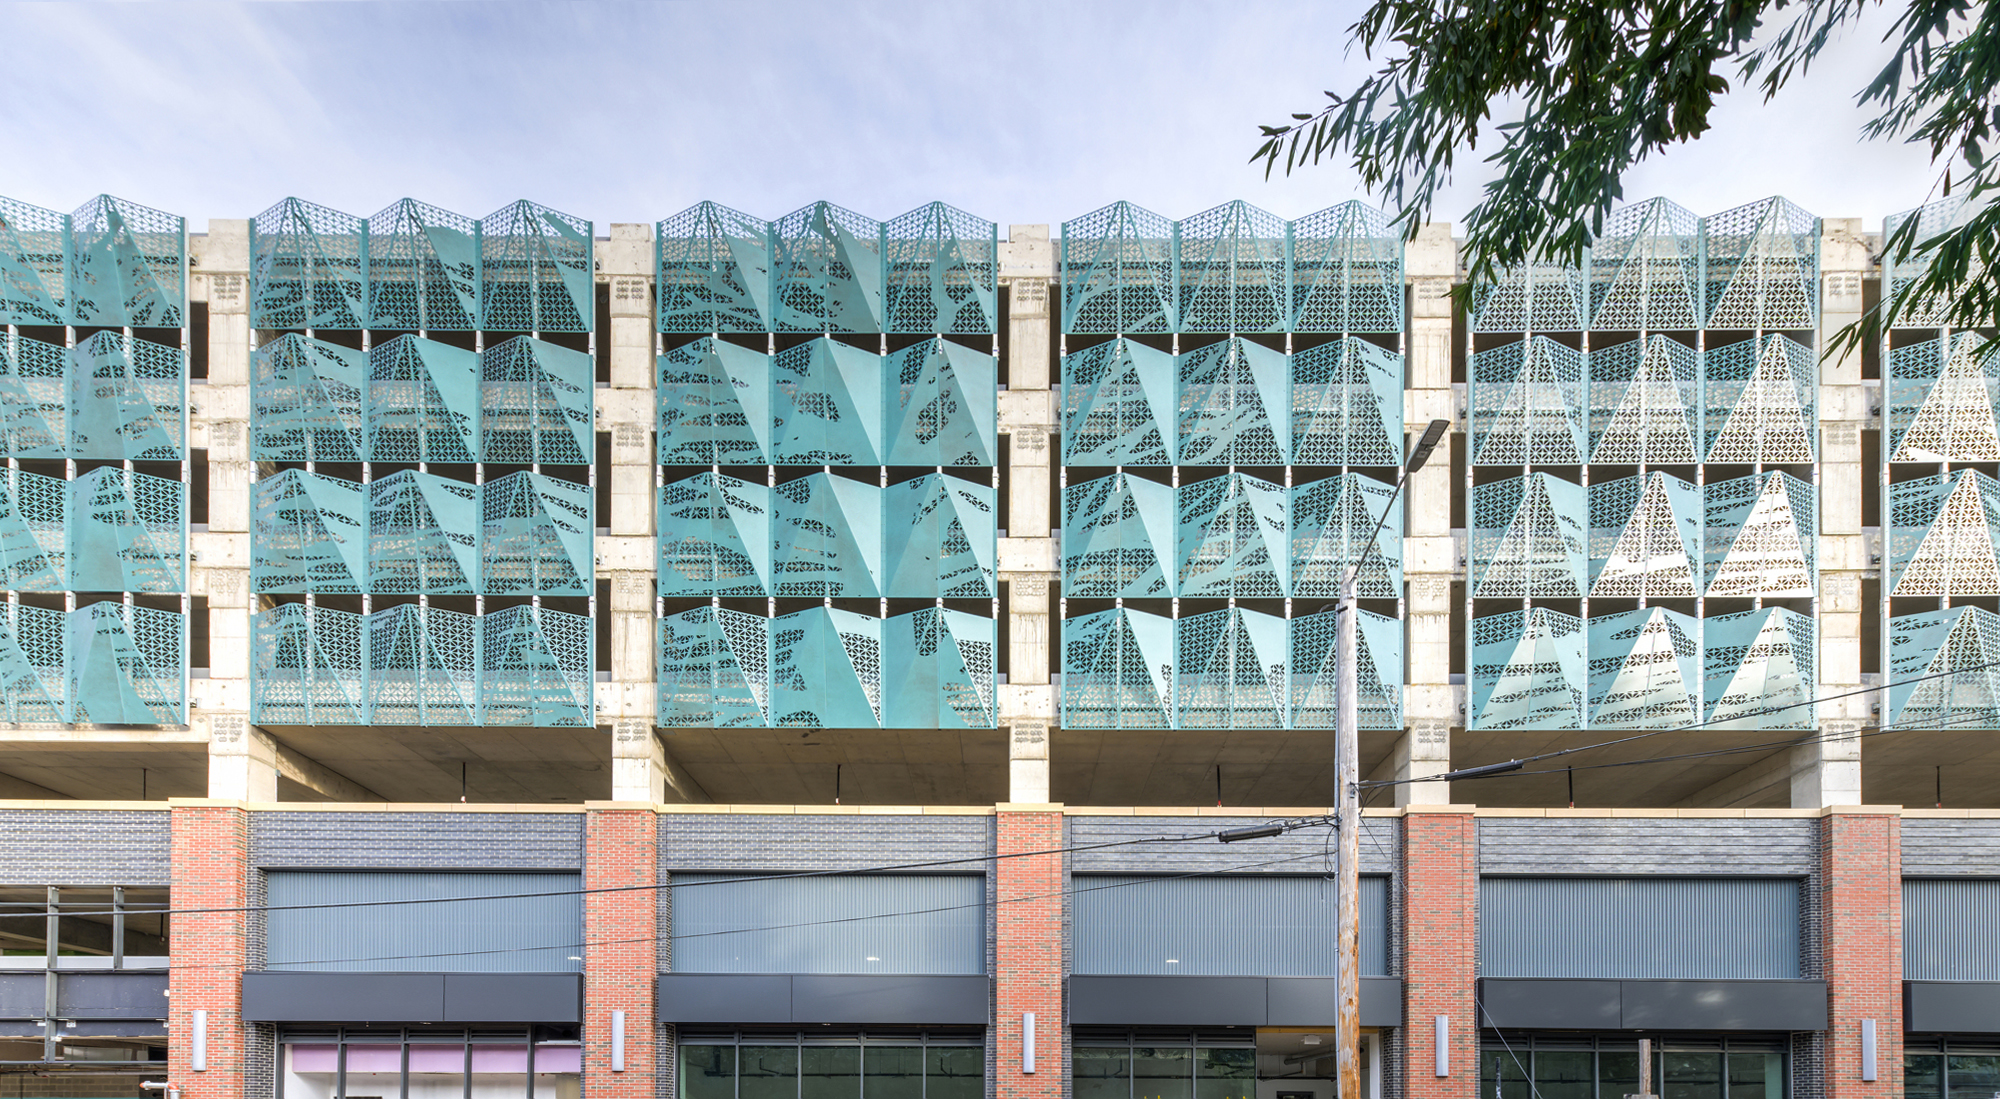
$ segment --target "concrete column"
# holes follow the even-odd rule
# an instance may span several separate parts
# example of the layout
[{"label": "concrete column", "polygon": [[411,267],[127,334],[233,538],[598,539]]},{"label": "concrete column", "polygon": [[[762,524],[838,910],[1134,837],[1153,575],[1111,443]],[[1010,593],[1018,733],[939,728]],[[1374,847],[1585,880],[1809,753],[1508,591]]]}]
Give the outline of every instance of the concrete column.
[{"label": "concrete column", "polygon": [[197,729],[206,726],[209,734],[209,797],[236,802],[272,803],[278,801],[278,747],[272,737],[248,723],[247,715],[196,713],[191,715],[191,722]]},{"label": "concrete column", "polygon": [[[1481,1025],[1475,998],[1476,918],[1477,899],[1476,820],[1470,806],[1435,805],[1405,809],[1403,889],[1405,1021],[1403,1073],[1406,1099],[1471,1099],[1480,1093],[1479,1037]],[[1446,1075],[1438,1075],[1438,1018],[1445,1019]]]},{"label": "concrete column", "polygon": [[[1449,440],[1405,487],[1406,536],[1404,542],[1408,679],[1405,702],[1406,730],[1393,750],[1394,779],[1410,780],[1450,770],[1452,727],[1462,724],[1463,689],[1450,684],[1452,622],[1455,609],[1451,583],[1462,574],[1451,513],[1455,484],[1449,446],[1463,439]],[[1404,420],[1409,433],[1418,433],[1434,419],[1450,420],[1459,429],[1459,399],[1452,382],[1453,310],[1449,292],[1457,274],[1458,258],[1449,223],[1426,224],[1404,254],[1411,290]],[[1436,804],[1450,801],[1449,783],[1416,782],[1394,787],[1397,805]]]},{"label": "concrete column", "polygon": [[[1862,468],[1861,433],[1876,425],[1869,388],[1863,385],[1859,352],[1851,351],[1822,364],[1818,395],[1820,427],[1819,500],[1819,669],[1817,695],[1852,694],[1861,683],[1861,583],[1864,572],[1881,567],[1871,560],[1863,531],[1879,520],[1861,513],[1863,478],[1875,474]],[[1821,734],[1840,739],[1802,745],[1792,751],[1792,806],[1805,808],[1861,802],[1860,741],[1843,736],[1870,720],[1871,695],[1833,699],[1820,706]],[[1824,219],[1821,244],[1823,302],[1820,339],[1823,347],[1843,328],[1862,317],[1862,284],[1873,263],[1860,219]]]},{"label": "concrete column", "polygon": [[[1847,806],[1830,810],[1821,817],[1822,857],[1819,906],[1820,942],[1816,944],[1829,994],[1829,1015],[1822,1064],[1825,1099],[1891,1099],[1902,1094],[1903,1001],[1902,962],[1902,872],[1900,864],[1900,813],[1896,807]],[[1873,1020],[1876,1046],[1875,1080],[1862,1080],[1863,1022]]]},{"label": "concrete column", "polygon": [[[996,1099],[1062,1099],[1066,1094],[1063,939],[1063,857],[1060,853],[1008,858],[1017,852],[1054,850],[1063,844],[1063,807],[1049,804],[1002,804],[997,807],[994,888],[996,902],[993,1093]],[[1033,1014],[1035,1059],[1032,1074],[1025,1069],[1028,1015]]]},{"label": "concrete column", "polygon": [[[660,954],[657,890],[645,887],[659,885],[657,819],[652,802],[588,802],[584,888],[616,891],[586,893],[584,900],[588,944],[584,947],[583,1093],[597,1099],[654,1099],[658,1051],[654,1001]],[[614,1035],[622,1012],[622,1042]]]},{"label": "concrete column", "polygon": [[704,790],[670,755],[650,719],[622,719],[614,725],[613,799],[620,802],[643,802],[649,805],[666,804],[707,803],[711,800]]},{"label": "concrete column", "polygon": [[1054,254],[1047,225],[1015,225],[1001,249],[1001,273],[1008,280],[1007,343],[1008,390],[999,394],[999,417],[1008,455],[1009,490],[999,552],[1001,577],[1007,584],[1008,683],[1001,693],[1000,722],[1009,729],[1010,802],[1041,804],[1050,800],[1050,741],[1058,713],[1050,672],[1050,647],[1054,642],[1054,599],[1060,583],[1057,560],[1059,518],[1051,513],[1051,485],[1057,463],[1052,436],[1058,425],[1050,348],[1050,284],[1055,275]]},{"label": "concrete column", "polygon": [[[198,799],[170,800],[172,895],[177,914],[172,937],[168,1008],[168,1058],[165,1075],[187,1099],[243,1099],[268,1094],[275,1049],[274,1027],[244,1022],[242,1015],[241,974],[264,966],[261,914],[244,910],[260,899],[251,885],[255,871],[249,856],[248,813],[235,802]],[[198,1067],[192,1057],[197,1026],[202,1027],[205,1065]]]}]

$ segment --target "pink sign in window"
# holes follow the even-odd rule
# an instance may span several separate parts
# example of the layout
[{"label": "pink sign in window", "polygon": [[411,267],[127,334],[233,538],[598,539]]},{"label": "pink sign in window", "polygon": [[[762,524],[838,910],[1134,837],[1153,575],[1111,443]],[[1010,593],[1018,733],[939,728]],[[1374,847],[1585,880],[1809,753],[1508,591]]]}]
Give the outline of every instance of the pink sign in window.
[{"label": "pink sign in window", "polygon": [[[527,1070],[527,1047],[523,1045],[477,1045],[472,1047],[472,1072],[524,1074]],[[401,1071],[400,1048],[394,1045],[349,1045],[347,1067],[349,1073],[393,1073]],[[410,1071],[420,1073],[462,1073],[464,1068],[464,1048],[459,1046],[433,1046],[413,1045],[410,1050]],[[291,1071],[301,1073],[331,1073],[337,1071],[337,1051],[333,1044],[291,1044]],[[537,1045],[535,1069],[537,1074],[580,1073],[581,1053],[579,1045]]]}]

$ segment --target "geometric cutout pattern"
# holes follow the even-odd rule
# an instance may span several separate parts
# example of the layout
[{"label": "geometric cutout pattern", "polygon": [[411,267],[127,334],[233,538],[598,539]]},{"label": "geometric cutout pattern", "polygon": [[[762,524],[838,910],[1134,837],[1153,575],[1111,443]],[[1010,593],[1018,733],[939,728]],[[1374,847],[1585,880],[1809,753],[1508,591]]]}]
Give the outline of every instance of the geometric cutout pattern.
[{"label": "geometric cutout pattern", "polygon": [[1704,596],[1712,597],[1809,598],[1817,593],[1817,488],[1787,473],[1773,471],[1764,474],[1705,485],[1704,560]]},{"label": "geometric cutout pattern", "polygon": [[[1336,724],[1338,699],[1337,613],[1331,610],[1295,618],[1290,622],[1291,728],[1333,728]],[[1403,726],[1402,689],[1404,660],[1402,622],[1357,608],[1357,692],[1358,728],[1400,730]]]},{"label": "geometric cutout pattern", "polygon": [[1123,337],[1063,356],[1063,440],[1066,465],[1169,465],[1173,463],[1176,419],[1176,364],[1173,355]]},{"label": "geometric cutout pattern", "polygon": [[406,603],[364,616],[296,602],[260,611],[253,619],[252,721],[263,724],[469,725],[531,727],[593,725],[593,625],[587,617],[522,605],[478,616]]},{"label": "geometric cutout pattern", "polygon": [[97,195],[68,216],[0,197],[0,324],[177,328],[184,323],[185,220],[107,195]]},{"label": "geometric cutout pattern", "polygon": [[592,502],[587,486],[523,470],[476,486],[409,469],[363,484],[294,469],[255,482],[251,548],[252,590],[277,593],[471,594],[584,596],[591,593],[594,569]]},{"label": "geometric cutout pattern", "polygon": [[1238,200],[1175,222],[1123,201],[1063,223],[1059,256],[1063,297],[1063,331],[1071,333],[1401,333],[1403,326],[1402,242],[1384,214],[1356,202],[1345,203],[1290,222]]},{"label": "geometric cutout pattern", "polygon": [[1570,332],[1583,330],[1588,299],[1583,272],[1578,267],[1545,261],[1533,261],[1498,272],[1498,282],[1476,287],[1472,307],[1474,332]]},{"label": "geometric cutout pattern", "polygon": [[372,461],[468,463],[478,461],[480,395],[480,358],[475,352],[411,335],[403,335],[372,347],[368,353],[367,407],[367,457]]},{"label": "geometric cutout pattern", "polygon": [[1590,554],[1584,488],[1544,472],[1478,485],[1473,489],[1471,543],[1473,597],[1478,598],[1583,597]]},{"label": "geometric cutout pattern", "polygon": [[368,354],[291,332],[257,348],[253,356],[251,441],[252,459],[331,462],[360,462],[365,452],[365,397],[367,390]]},{"label": "geometric cutout pattern", "polygon": [[[1962,194],[1942,198],[1915,209],[1887,216],[1884,227],[1884,240],[1894,236],[1911,217],[1917,218],[1912,256],[1900,263],[1887,256],[1883,257],[1888,269],[1884,299],[1885,304],[1899,298],[1908,286],[1923,277],[1934,258],[1924,250],[1923,245],[1940,234],[1959,227],[1978,209]],[[1944,326],[1948,313],[1949,299],[1933,294],[1910,300],[1895,321],[1897,328],[1931,328]],[[1978,259],[1974,256],[1971,271],[1978,271]]]},{"label": "geometric cutout pattern", "polygon": [[1589,257],[1590,289],[1590,326],[1593,331],[1691,331],[1701,327],[1700,221],[1694,214],[1662,197],[1626,205],[1614,211],[1592,244]]},{"label": "geometric cutout pattern", "polygon": [[2000,616],[1979,607],[1959,606],[1898,617],[1889,621],[1890,687],[1885,724],[1896,728],[2000,728]]},{"label": "geometric cutout pattern", "polygon": [[1185,465],[1282,465],[1291,453],[1287,357],[1283,353],[1236,336],[1185,353],[1177,357],[1178,462]]},{"label": "geometric cutout pattern", "polygon": [[426,331],[589,332],[595,320],[592,223],[528,202],[513,202],[477,221],[410,199],[400,200],[366,220],[289,197],[251,220],[250,314],[253,327],[265,329],[352,330],[365,328]]},{"label": "geometric cutout pattern", "polygon": [[1468,728],[1481,731],[1578,729],[1584,726],[1587,681],[1586,632],[1583,620],[1542,606],[1473,619],[1471,627]]},{"label": "geometric cutout pattern", "polygon": [[884,356],[824,337],[804,341],[772,357],[713,336],[670,350],[658,359],[658,451],[661,464],[729,464],[991,466],[998,451],[995,357],[939,338]]},{"label": "geometric cutout pattern", "polygon": [[1606,729],[1655,729],[1688,727],[1699,723],[1702,710],[1702,681],[1697,639],[1698,622],[1692,617],[1661,607],[1647,607],[1621,613],[1592,617],[1588,622],[1589,692],[1589,726]]},{"label": "geometric cutout pattern", "polygon": [[2000,409],[2000,352],[1978,353],[1985,338],[1973,332],[1955,332],[1943,337],[1899,348],[1889,352],[1887,391],[1890,462],[2000,462],[2000,426],[1996,426],[1996,409]]},{"label": "geometric cutout pattern", "polygon": [[1067,595],[1085,597],[1166,597],[1174,595],[1174,580],[1180,571],[1169,564],[1177,559],[1177,516],[1173,487],[1125,472],[1102,478],[1066,486],[1062,524],[1063,590]]},{"label": "geometric cutout pattern", "polygon": [[887,598],[991,598],[997,596],[997,502],[994,488],[942,474],[932,474],[881,489],[884,540],[882,592]]},{"label": "geometric cutout pattern", "polygon": [[187,653],[185,616],[178,613],[114,602],[100,602],[65,614],[64,626],[65,721],[75,723],[142,725],[177,725],[186,723],[186,683]]},{"label": "geometric cutout pattern", "polygon": [[1652,599],[1697,597],[1696,564],[1701,556],[1704,514],[1700,488],[1662,471],[1589,485],[1590,545],[1590,596]]},{"label": "geometric cutout pattern", "polygon": [[[1290,620],[1237,607],[1176,619],[1116,607],[1063,622],[1063,725],[1074,728],[1332,728],[1337,710],[1337,615],[1330,611]],[[1358,709],[1362,728],[1401,727],[1402,635],[1398,620],[1360,610],[1357,622]]]},{"label": "geometric cutout pattern", "polygon": [[1996,543],[2000,543],[2000,481],[1972,469],[1958,469],[1945,474],[1896,482],[1890,486],[1889,583],[1891,596],[1975,596],[2000,595],[2000,560],[1996,560]]},{"label": "geometric cutout pattern", "polygon": [[823,606],[771,619],[721,608],[698,608],[664,618],[661,625],[659,723],[664,727],[917,728],[995,728],[995,622],[990,619],[935,607],[884,619]]},{"label": "geometric cutout pattern", "polygon": [[166,593],[186,591],[186,486],[181,482],[108,466],[85,472],[69,483],[64,519],[69,532],[68,590]]},{"label": "geometric cutout pattern", "polygon": [[660,557],[658,581],[661,596],[765,596],[771,591],[771,489],[765,485],[709,471],[662,486],[658,516]]},{"label": "geometric cutout pattern", "polygon": [[109,330],[99,332],[71,349],[69,427],[71,455],[81,458],[149,460],[178,460],[185,455],[185,412],[186,364],[180,349],[120,336]]},{"label": "geometric cutout pattern", "polygon": [[786,331],[833,333],[987,334],[997,331],[997,225],[940,202],[929,203],[883,223],[821,201],[770,222],[711,202],[703,202],[657,224],[657,325],[660,332],[717,334]]},{"label": "geometric cutout pattern", "polygon": [[1602,464],[1695,464],[1699,459],[1702,405],[1699,355],[1687,345],[1661,334],[1643,341],[1633,340],[1592,349],[1587,356],[1590,375],[1590,461]]},{"label": "geometric cutout pattern", "polygon": [[1291,461],[1308,465],[1397,466],[1402,460],[1404,364],[1402,354],[1350,336],[1294,353],[1290,358]]},{"label": "geometric cutout pattern", "polygon": [[64,611],[14,602],[0,603],[0,713],[6,721],[21,723],[58,723],[68,720],[66,671],[64,664],[66,636]]},{"label": "geometric cutout pattern", "polygon": [[1072,465],[1281,465],[1285,464],[1394,466],[1401,461],[1403,363],[1400,354],[1349,336],[1287,355],[1238,336],[1185,351],[1177,357],[1124,337],[1078,350],[1062,358],[1065,463]]},{"label": "geometric cutout pattern", "polygon": [[67,558],[70,527],[66,520],[68,490],[64,480],[19,470],[0,471],[0,588],[12,591],[52,591],[65,589],[68,577]]},{"label": "geometric cutout pattern", "polygon": [[0,336],[0,445],[5,455],[21,458],[65,457],[70,444],[68,424],[70,356],[63,346],[20,336],[10,341]]},{"label": "geometric cutout pattern", "polygon": [[1816,217],[1783,198],[1772,197],[1706,217],[1702,220],[1705,260],[1705,326],[1711,330],[1803,330],[1816,328],[1819,320],[1819,223]]},{"label": "geometric cutout pattern", "polygon": [[876,486],[821,472],[779,484],[773,492],[772,530],[774,540],[772,562],[774,596],[873,598],[880,596],[883,518],[881,490]]},{"label": "geometric cutout pattern", "polygon": [[1402,559],[1403,498],[1392,486],[1354,471],[1342,475],[1294,486],[1290,495],[1290,585],[1285,594],[1302,597],[1339,598],[1342,579],[1366,550],[1370,532],[1375,532],[1375,544],[1356,576],[1358,598],[1399,598],[1403,590]]},{"label": "geometric cutout pattern", "polygon": [[1471,459],[1474,465],[1516,466],[1529,464],[1578,465],[1585,461],[1588,411],[1585,363],[1581,353],[1542,335],[1473,354],[1470,372]]},{"label": "geometric cutout pattern", "polygon": [[483,461],[512,464],[590,464],[594,458],[593,430],[594,365],[589,354],[522,335],[486,348],[480,355],[480,453]]},{"label": "geometric cutout pattern", "polygon": [[1704,649],[1705,726],[1717,729],[1796,729],[1817,727],[1813,690],[1818,666],[1815,624],[1810,616],[1780,607],[1767,608],[1709,618],[1702,621]]},{"label": "geometric cutout pattern", "polygon": [[1774,334],[1755,340],[1710,347],[1705,354],[1703,388],[1706,405],[1704,461],[1711,463],[1811,463],[1815,455],[1815,395],[1818,382],[1817,359],[1811,350],[1785,336]]},{"label": "geometric cutout pattern", "polygon": [[1237,473],[1181,485],[1177,493],[1178,533],[1176,594],[1187,597],[1281,597],[1290,593],[1291,546],[1287,520],[1287,493],[1284,486]]},{"label": "geometric cutout pattern", "polygon": [[1270,213],[1237,199],[1175,223],[1177,311],[1181,331],[1215,333],[1284,332],[1287,320],[1286,295],[1287,223]]}]

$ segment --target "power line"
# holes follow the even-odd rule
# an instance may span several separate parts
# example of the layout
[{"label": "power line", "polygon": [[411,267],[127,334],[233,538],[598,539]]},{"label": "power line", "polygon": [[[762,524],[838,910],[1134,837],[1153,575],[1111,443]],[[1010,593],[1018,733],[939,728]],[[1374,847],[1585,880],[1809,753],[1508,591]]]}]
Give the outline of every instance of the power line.
[{"label": "power line", "polygon": [[[1035,850],[903,863],[749,876],[694,882],[672,882],[489,894],[462,897],[402,898],[346,902],[320,902],[283,905],[258,905],[182,908],[142,908],[130,905],[118,910],[58,909],[57,916],[172,915],[178,916],[325,909],[345,909],[402,905],[526,899],[666,890],[741,883],[855,875],[931,868],[1149,844],[1189,842],[1219,838],[1225,829],[1206,832],[1147,837]],[[1272,821],[1287,830],[1330,822],[1330,816],[1279,818]],[[32,912],[0,912],[0,918],[46,919],[49,913],[45,903]]]},{"label": "power line", "polygon": [[[1317,850],[1299,854],[1177,874],[1149,876],[1142,880],[1064,889],[1009,898],[983,899],[979,902],[750,928],[601,940],[587,940],[578,943],[490,948],[475,950],[313,960],[280,963],[287,966],[418,960],[541,952],[605,946],[669,942],[736,934],[749,934],[972,909],[1064,897],[1105,890],[1141,886],[1163,881],[1216,875],[1318,859]],[[228,962],[164,966],[169,971],[242,968]],[[720,884],[772,880],[767,878],[736,878],[705,884]],[[294,972],[289,968],[269,972]]]}]

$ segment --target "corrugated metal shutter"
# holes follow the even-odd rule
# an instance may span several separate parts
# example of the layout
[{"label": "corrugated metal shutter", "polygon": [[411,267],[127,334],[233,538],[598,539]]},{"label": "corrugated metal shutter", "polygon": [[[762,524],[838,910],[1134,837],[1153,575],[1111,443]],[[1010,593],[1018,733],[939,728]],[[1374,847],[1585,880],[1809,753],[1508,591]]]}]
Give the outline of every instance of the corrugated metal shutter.
[{"label": "corrugated metal shutter", "polygon": [[[1324,876],[1245,875],[1189,877],[1076,875],[1072,905],[1075,973],[1097,975],[1156,974],[1258,976],[1331,976],[1337,974],[1337,887]],[[1361,878],[1361,972],[1365,975],[1387,975],[1388,878],[1371,876]]]},{"label": "corrugated metal shutter", "polygon": [[[268,965],[271,969],[374,972],[577,972],[581,970],[582,917],[581,878],[578,874],[542,873],[328,872],[269,871]],[[433,903],[348,907],[358,901],[439,900]],[[332,903],[342,907],[283,910],[282,906]],[[507,899],[448,901],[444,898],[500,897]],[[556,896],[519,896],[536,893],[560,893]]]},{"label": "corrugated metal shutter", "polygon": [[1904,978],[1910,980],[2000,981],[2000,880],[1984,879],[1929,880],[1907,879],[1903,883]]},{"label": "corrugated metal shutter", "polygon": [[1795,879],[1715,878],[1549,878],[1483,877],[1480,883],[1480,974],[1492,977],[1787,979],[1799,977],[1800,883]]},{"label": "corrugated metal shutter", "polygon": [[984,878],[968,875],[880,875],[758,879],[753,876],[705,873],[672,874],[672,968],[677,972],[867,974],[984,974]]}]

